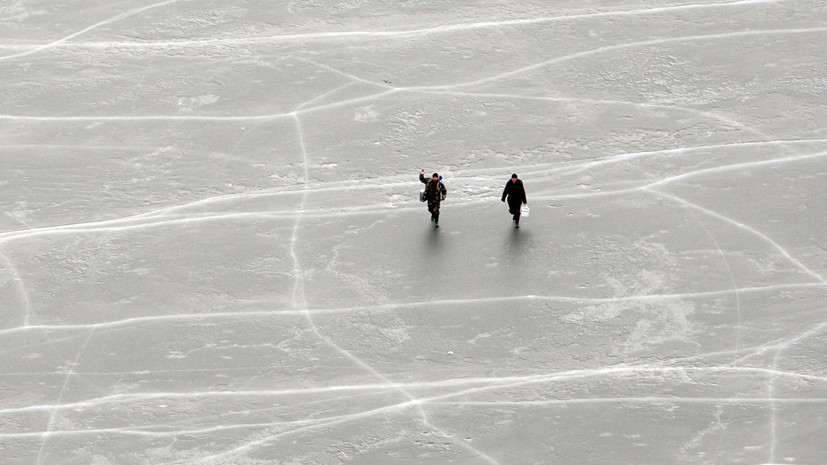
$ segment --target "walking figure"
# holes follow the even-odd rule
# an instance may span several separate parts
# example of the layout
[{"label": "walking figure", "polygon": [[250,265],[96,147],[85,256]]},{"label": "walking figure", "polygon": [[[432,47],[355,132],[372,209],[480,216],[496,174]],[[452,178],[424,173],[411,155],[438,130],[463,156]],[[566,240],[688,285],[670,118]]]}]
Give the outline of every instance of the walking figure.
[{"label": "walking figure", "polygon": [[431,214],[431,220],[438,229],[439,226],[439,211],[441,201],[445,199],[447,191],[438,173],[434,173],[430,179],[424,177],[425,170],[423,168],[420,172],[419,178],[422,183],[426,185],[424,193],[425,199],[427,200],[428,210]]},{"label": "walking figure", "polygon": [[521,212],[521,205],[523,204],[527,205],[527,199],[524,187],[522,181],[518,178],[517,174],[512,174],[511,180],[507,182],[502,195],[502,201],[506,203],[506,198],[508,198],[509,213],[513,215],[513,219],[516,228],[519,228],[519,224]]}]

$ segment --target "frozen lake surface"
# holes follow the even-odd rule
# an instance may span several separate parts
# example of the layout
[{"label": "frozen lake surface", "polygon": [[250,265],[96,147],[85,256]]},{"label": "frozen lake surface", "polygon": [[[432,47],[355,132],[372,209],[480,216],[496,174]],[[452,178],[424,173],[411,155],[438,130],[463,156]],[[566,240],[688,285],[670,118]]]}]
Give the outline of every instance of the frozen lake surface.
[{"label": "frozen lake surface", "polygon": [[[823,464],[827,463],[827,58],[827,6],[818,0],[467,2],[296,1],[4,0],[0,6],[0,462],[5,465],[520,464]],[[418,170],[443,174],[448,193],[437,230],[418,198]],[[513,171],[525,181],[531,213],[516,230],[499,195]]]}]

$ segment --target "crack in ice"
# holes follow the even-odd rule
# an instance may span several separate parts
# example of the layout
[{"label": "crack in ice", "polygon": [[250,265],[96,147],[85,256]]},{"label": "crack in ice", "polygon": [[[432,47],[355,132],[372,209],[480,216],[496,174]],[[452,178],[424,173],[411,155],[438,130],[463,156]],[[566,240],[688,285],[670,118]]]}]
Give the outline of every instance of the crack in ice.
[{"label": "crack in ice", "polygon": [[[726,254],[723,248],[720,244],[715,236],[698,217],[693,209],[687,206],[687,210],[696,222],[705,232],[715,245],[719,253],[724,264],[731,283],[736,305],[736,334],[734,351],[738,351],[741,345],[742,331],[742,319],[741,296],[740,291],[736,282],[733,272]],[[657,195],[661,195],[661,192],[652,190]],[[679,197],[670,194],[674,199]]]},{"label": "crack in ice", "polygon": [[664,192],[656,191],[660,195],[699,211],[707,215],[721,220],[747,232],[759,238],[774,248],[798,268],[821,283],[827,285],[827,281],[821,276],[802,263],[801,261],[791,255],[786,249],[763,233],[745,224],[706,208],[688,201],[682,198]]},{"label": "crack in ice", "polygon": [[225,319],[234,320],[245,320],[251,317],[303,317],[307,315],[325,315],[364,312],[376,313],[404,309],[426,308],[444,306],[470,306],[476,304],[528,301],[555,302],[578,304],[596,304],[702,298],[731,295],[736,291],[740,293],[754,293],[790,289],[821,288],[827,286],[825,283],[812,283],[808,282],[728,289],[684,293],[632,295],[615,297],[585,297],[542,295],[531,294],[511,296],[458,299],[441,299],[357,306],[351,307],[280,310],[265,310],[226,312],[169,314],[138,317],[95,323],[51,325],[32,325],[12,328],[0,329],[0,336],[24,332],[43,331],[71,331],[95,329],[99,330],[151,323],[160,323],[173,321]]},{"label": "crack in ice", "polygon": [[[790,0],[739,0],[725,3],[713,3],[691,4],[613,11],[573,14],[559,16],[454,24],[415,29],[391,31],[367,31],[315,32],[244,38],[230,38],[191,40],[179,40],[132,42],[111,41],[101,42],[85,42],[65,43],[69,40],[99,26],[138,12],[128,12],[57,41],[41,46],[37,46],[34,50],[11,56],[0,57],[0,60],[31,54],[46,48],[52,48],[58,46],[78,48],[156,48],[179,47],[198,47],[216,45],[253,45],[263,43],[316,40],[371,39],[403,38],[451,33],[482,29],[542,24],[557,22],[610,17],[637,16],[692,10],[711,9],[782,3]],[[176,1],[170,1],[142,8],[144,10]]]},{"label": "crack in ice", "polygon": [[72,363],[68,368],[64,382],[58,394],[58,404],[52,410],[47,423],[47,430],[43,433],[35,464],[40,465],[44,455],[47,442],[50,437],[51,430],[55,427],[60,410],[64,410],[60,406],[70,381],[74,375],[74,366],[77,365],[84,350],[94,335],[94,328],[88,335],[85,341],[79,349]]},{"label": "crack in ice", "polygon": [[[33,405],[0,409],[0,415],[42,411],[86,409],[111,405],[160,400],[255,397],[314,396],[325,394],[368,391],[373,392],[382,392],[418,389],[453,388],[471,385],[471,387],[429,397],[415,398],[396,405],[412,405],[418,402],[427,403],[442,399],[458,397],[473,393],[534,384],[582,379],[602,376],[647,375],[654,377],[670,374],[724,374],[780,377],[826,383],[827,376],[756,367],[743,367],[727,365],[702,367],[692,366],[629,365],[601,368],[572,370],[532,375],[496,377],[453,378],[443,380],[412,382],[385,382],[366,384],[281,389],[275,390],[164,392],[148,392],[129,394],[115,394],[87,400],[55,404]],[[820,329],[810,330],[807,335],[816,334]],[[803,335],[795,339],[801,340]]]},{"label": "crack in ice", "polygon": [[189,0],[169,0],[163,2],[157,3],[128,11],[92,25],[82,30],[69,35],[60,39],[47,44],[38,46],[33,49],[15,54],[3,56],[0,56],[0,61],[4,61],[27,56],[37,53],[44,50],[57,47],[74,38],[105,25],[113,23],[148,10],[156,8],[181,1],[191,1]]}]

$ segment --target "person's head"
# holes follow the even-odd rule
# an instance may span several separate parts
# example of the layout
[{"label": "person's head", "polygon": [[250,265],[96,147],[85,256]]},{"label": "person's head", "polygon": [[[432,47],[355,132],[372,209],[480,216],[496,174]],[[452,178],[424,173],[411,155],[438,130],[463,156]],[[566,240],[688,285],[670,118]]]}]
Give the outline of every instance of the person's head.
[{"label": "person's head", "polygon": [[432,178],[434,180],[438,180],[440,179],[438,173],[433,173]]},{"label": "person's head", "polygon": [[515,184],[518,179],[518,177],[516,173],[514,174],[512,174],[511,179],[512,183],[513,181]]}]

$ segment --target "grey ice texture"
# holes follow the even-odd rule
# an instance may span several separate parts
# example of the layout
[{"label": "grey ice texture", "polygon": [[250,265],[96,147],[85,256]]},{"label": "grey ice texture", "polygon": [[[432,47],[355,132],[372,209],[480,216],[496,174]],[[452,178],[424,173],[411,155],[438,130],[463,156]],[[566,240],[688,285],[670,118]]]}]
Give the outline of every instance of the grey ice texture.
[{"label": "grey ice texture", "polygon": [[[827,281],[827,3],[807,0],[313,1],[3,0],[0,4],[0,464],[12,465],[486,464],[490,465],[769,464],[820,465],[827,463]],[[443,174],[448,191],[438,231],[418,198],[418,169]],[[513,171],[525,181],[531,214],[515,229],[499,194]]]}]

